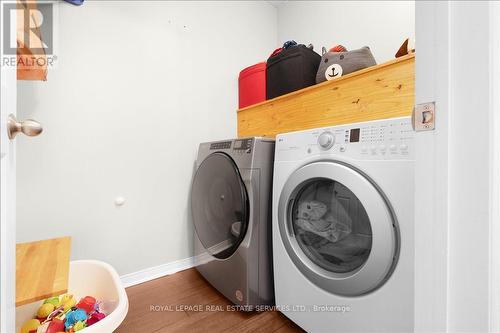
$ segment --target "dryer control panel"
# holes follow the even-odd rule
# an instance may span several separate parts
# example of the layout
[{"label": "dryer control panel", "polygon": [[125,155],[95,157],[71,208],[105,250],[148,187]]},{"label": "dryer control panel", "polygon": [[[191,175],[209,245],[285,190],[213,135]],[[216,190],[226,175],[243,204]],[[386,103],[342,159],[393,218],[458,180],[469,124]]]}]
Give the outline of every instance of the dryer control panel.
[{"label": "dryer control panel", "polygon": [[252,147],[253,140],[252,138],[248,138],[246,139],[240,139],[234,140],[233,150],[238,151],[246,151],[250,152],[250,151]]},{"label": "dryer control panel", "polygon": [[215,142],[210,144],[210,150],[219,150],[230,149],[232,144],[232,141],[224,141],[220,142]]},{"label": "dryer control panel", "polygon": [[360,159],[385,160],[404,159],[413,159],[413,144],[414,134],[410,117],[403,117],[335,126],[278,135],[276,139],[276,159],[281,160],[293,160],[299,158],[304,158],[310,155],[316,155],[337,153],[349,157]]}]

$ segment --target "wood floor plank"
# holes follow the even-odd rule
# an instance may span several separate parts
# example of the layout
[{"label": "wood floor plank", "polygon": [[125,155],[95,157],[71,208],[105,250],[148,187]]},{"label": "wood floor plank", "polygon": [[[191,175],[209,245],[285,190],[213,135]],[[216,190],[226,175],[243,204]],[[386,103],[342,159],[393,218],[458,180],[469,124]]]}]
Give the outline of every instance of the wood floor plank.
[{"label": "wood floor plank", "polygon": [[129,299],[129,312],[123,323],[115,332],[120,333],[143,333],[198,332],[202,333],[219,332],[230,332],[247,333],[252,332],[277,333],[294,333],[303,332],[300,328],[279,312],[272,311],[259,313],[255,312],[250,313],[237,311],[231,311],[231,303],[205,280],[195,269],[189,269],[178,273],[128,288],[127,292]]},{"label": "wood floor plank", "polygon": [[285,318],[279,313],[275,311],[266,311],[268,312],[259,313],[256,315],[243,321],[232,327],[223,331],[225,333],[236,332],[240,333],[261,332],[274,332],[283,326],[287,323]]},{"label": "wood floor plank", "polygon": [[187,319],[188,317],[186,313],[182,312],[150,312],[139,317],[130,319],[127,317],[123,324],[114,332],[117,333],[140,332],[142,333],[151,332],[155,332],[162,328]]},{"label": "wood floor plank", "polygon": [[181,332],[205,333],[208,332],[220,332],[235,325],[240,322],[246,319],[241,313],[237,313],[234,315],[228,315],[228,312],[201,312],[188,318],[188,319],[181,321],[157,331],[158,333]]},{"label": "wood floor plank", "polygon": [[287,319],[287,322],[281,327],[277,330],[272,333],[289,333],[304,332],[303,330],[294,323]]}]

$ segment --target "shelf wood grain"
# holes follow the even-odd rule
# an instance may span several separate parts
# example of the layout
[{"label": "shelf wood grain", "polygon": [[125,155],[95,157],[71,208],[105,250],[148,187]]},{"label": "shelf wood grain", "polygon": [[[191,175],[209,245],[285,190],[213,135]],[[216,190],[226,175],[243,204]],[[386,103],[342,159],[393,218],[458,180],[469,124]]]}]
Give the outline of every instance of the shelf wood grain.
[{"label": "shelf wood grain", "polygon": [[16,307],[44,299],[53,296],[57,296],[67,292],[69,271],[70,250],[71,238],[68,237],[25,243],[20,243],[16,245]]},{"label": "shelf wood grain", "polygon": [[411,115],[415,100],[414,94],[415,80],[415,55],[411,54],[388,62],[352,73],[334,80],[325,82],[238,110],[238,137],[244,137],[257,136],[274,137],[278,134],[295,131],[328,126]]}]

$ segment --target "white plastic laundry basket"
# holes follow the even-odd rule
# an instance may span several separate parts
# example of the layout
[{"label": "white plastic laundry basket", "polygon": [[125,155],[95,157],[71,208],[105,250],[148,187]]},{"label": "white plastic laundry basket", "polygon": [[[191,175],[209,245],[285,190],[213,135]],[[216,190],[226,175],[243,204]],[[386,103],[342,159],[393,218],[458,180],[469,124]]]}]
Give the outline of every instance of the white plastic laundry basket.
[{"label": "white plastic laundry basket", "polygon": [[[92,296],[102,302],[101,309],[107,315],[106,318],[95,324],[84,329],[81,333],[109,333],[114,331],[123,321],[128,311],[128,299],[125,290],[117,273],[113,267],[106,263],[92,260],[70,261],[69,284],[68,293],[73,294],[77,301],[84,296]],[[16,310],[16,332],[20,332],[20,328],[26,320],[32,319],[42,301],[18,307]]]}]

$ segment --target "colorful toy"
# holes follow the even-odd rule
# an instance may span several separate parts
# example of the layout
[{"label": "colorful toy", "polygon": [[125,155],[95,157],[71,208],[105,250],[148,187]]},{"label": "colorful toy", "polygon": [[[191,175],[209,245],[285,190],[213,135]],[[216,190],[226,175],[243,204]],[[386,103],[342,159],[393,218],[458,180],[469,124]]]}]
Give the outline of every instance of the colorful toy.
[{"label": "colorful toy", "polygon": [[36,319],[31,319],[25,322],[19,333],[74,333],[82,330],[89,326],[95,324],[107,316],[100,311],[100,302],[91,296],[85,296],[77,303],[75,298],[70,294],[65,294],[58,297],[51,297],[46,299],[36,312]]},{"label": "colorful toy", "polygon": [[69,294],[65,294],[61,296],[61,304],[63,304],[67,302],[73,298],[73,295]]},{"label": "colorful toy", "polygon": [[64,308],[64,312],[65,312],[69,311],[72,307],[76,305],[76,299],[70,294],[66,294],[64,295],[63,295],[60,303]]},{"label": "colorful toy", "polygon": [[47,298],[44,302],[44,304],[50,303],[54,305],[55,308],[59,307],[60,304],[59,297],[55,296],[57,297],[53,297]]},{"label": "colorful toy", "polygon": [[73,326],[73,330],[76,331],[74,332],[79,331],[85,328],[86,326],[84,322],[83,321],[79,321]]},{"label": "colorful toy", "polygon": [[32,319],[25,322],[25,323],[21,328],[21,333],[27,333],[36,332],[38,328],[41,324],[39,320],[37,319]]},{"label": "colorful toy", "polygon": [[96,300],[94,297],[88,296],[86,296],[80,300],[76,305],[76,308],[85,310],[86,313],[89,314],[95,311]]},{"label": "colorful toy", "polygon": [[37,312],[37,315],[38,319],[44,320],[45,319],[53,312],[55,308],[53,304],[51,303],[45,303],[41,305]]},{"label": "colorful toy", "polygon": [[68,330],[78,322],[87,320],[87,315],[85,311],[81,309],[74,309],[76,310],[72,310],[66,314],[65,329]]},{"label": "colorful toy", "polygon": [[44,322],[37,328],[36,333],[46,333],[48,329],[48,327],[50,324],[50,322]]},{"label": "colorful toy", "polygon": [[63,307],[61,306],[57,308],[50,314],[49,314],[45,321],[49,321],[59,316],[62,316],[65,312]]},{"label": "colorful toy", "polygon": [[106,316],[104,313],[98,312],[97,311],[93,313],[87,321],[87,325],[90,326],[98,322],[106,317]]},{"label": "colorful toy", "polygon": [[49,324],[46,333],[56,333],[63,332],[65,331],[64,322],[63,320],[56,318],[54,318]]}]

